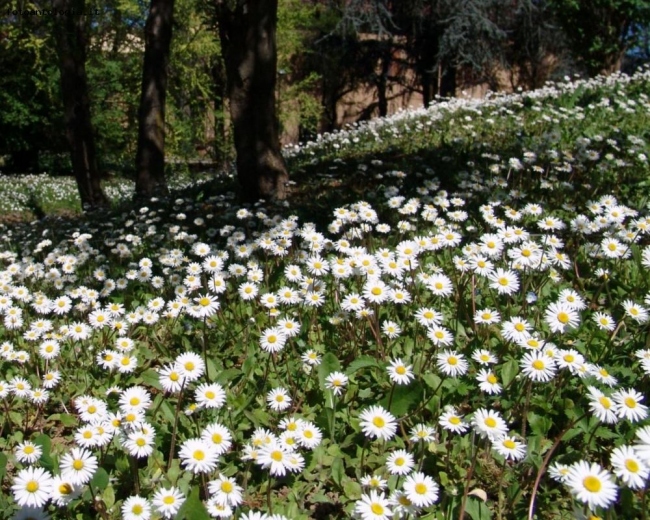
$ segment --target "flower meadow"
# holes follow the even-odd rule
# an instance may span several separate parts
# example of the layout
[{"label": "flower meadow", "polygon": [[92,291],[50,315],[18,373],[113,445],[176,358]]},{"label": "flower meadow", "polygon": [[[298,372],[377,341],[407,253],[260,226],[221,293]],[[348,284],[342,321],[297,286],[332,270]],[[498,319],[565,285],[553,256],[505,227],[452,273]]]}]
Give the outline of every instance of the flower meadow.
[{"label": "flower meadow", "polygon": [[[3,413],[0,428],[1,518],[104,519],[332,519],[646,518],[650,449],[648,410],[650,275],[650,213],[646,194],[650,73],[563,82],[538,91],[471,101],[454,101],[345,130],[287,152],[297,172],[289,205],[237,206],[232,193],[177,192],[170,200],[93,217],[4,226],[0,252],[0,396]],[[313,190],[318,174],[354,181],[337,192],[333,182],[321,193]],[[312,205],[296,206],[303,189],[309,193]]]}]

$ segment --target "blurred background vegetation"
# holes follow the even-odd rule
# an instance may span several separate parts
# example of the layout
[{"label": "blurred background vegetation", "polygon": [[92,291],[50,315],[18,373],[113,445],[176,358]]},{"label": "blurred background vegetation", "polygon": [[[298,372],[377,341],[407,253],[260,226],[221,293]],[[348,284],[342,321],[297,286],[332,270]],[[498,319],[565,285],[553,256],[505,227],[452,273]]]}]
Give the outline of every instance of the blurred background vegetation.
[{"label": "blurred background vegetation", "polygon": [[[407,106],[425,106],[442,97],[463,95],[480,96],[488,90],[530,89],[567,75],[591,76],[623,70],[630,71],[649,60],[650,2],[638,0],[370,0],[279,0],[278,23],[277,109],[283,144],[295,143],[349,123],[395,112]],[[0,15],[0,172],[69,174],[71,170],[64,131],[59,72],[52,32],[58,18],[13,13],[50,7],[44,0],[9,0]],[[166,153],[168,167],[189,169],[195,165],[222,168],[230,163],[234,156],[226,96],[226,79],[214,14],[214,0],[176,0],[166,114]],[[91,0],[86,7],[98,10],[87,18],[87,73],[100,171],[105,175],[133,176],[137,134],[137,116],[144,46],[143,35],[149,4],[141,0]]]}]

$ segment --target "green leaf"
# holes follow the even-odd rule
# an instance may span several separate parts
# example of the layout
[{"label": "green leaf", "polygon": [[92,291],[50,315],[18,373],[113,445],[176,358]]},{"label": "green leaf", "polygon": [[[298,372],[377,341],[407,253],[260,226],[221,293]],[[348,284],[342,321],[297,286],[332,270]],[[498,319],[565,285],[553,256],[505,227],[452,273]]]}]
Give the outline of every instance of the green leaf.
[{"label": "green leaf", "polygon": [[168,472],[167,470],[167,477],[171,484],[175,486],[179,476],[181,472],[180,465],[180,459],[174,459],[171,464]]},{"label": "green leaf", "polygon": [[361,497],[361,493],[362,489],[359,483],[355,481],[347,478],[343,485],[343,489],[345,497],[349,500],[357,500]]},{"label": "green leaf", "polygon": [[363,368],[372,367],[380,367],[379,362],[375,358],[368,356],[361,356],[360,358],[356,359],[350,363],[345,373],[349,376],[353,374],[359,370]]},{"label": "green leaf", "polygon": [[159,375],[157,371],[150,368],[142,372],[140,376],[143,383],[149,386],[157,389],[162,391],[162,387],[160,384]]},{"label": "green leaf", "polygon": [[43,455],[49,456],[51,449],[51,440],[49,436],[45,434],[40,434],[33,440],[34,444],[39,445],[43,451]]},{"label": "green leaf", "polygon": [[92,486],[96,489],[102,491],[108,487],[109,481],[109,476],[107,472],[104,468],[100,467],[95,473],[91,481]]},{"label": "green leaf", "polygon": [[484,502],[479,499],[470,496],[467,498],[466,509],[466,513],[474,520],[486,520],[491,519],[492,515],[490,510]]},{"label": "green leaf", "polygon": [[527,417],[529,423],[531,427],[531,431],[536,435],[543,437],[547,435],[553,425],[553,420],[545,416],[536,414],[533,412],[529,412]]},{"label": "green leaf", "polygon": [[441,384],[442,380],[437,374],[431,373],[427,373],[422,376],[422,378],[427,386],[435,390],[437,390]]},{"label": "green leaf", "polygon": [[76,417],[69,414],[62,413],[64,414],[54,414],[49,416],[47,420],[49,421],[60,422],[63,426],[68,427],[72,427],[77,425],[77,421]]},{"label": "green leaf", "polygon": [[407,413],[412,406],[421,402],[423,390],[419,382],[415,382],[408,385],[398,385],[393,389],[392,400],[389,394],[379,403],[385,408],[394,415],[399,417]]},{"label": "green leaf", "polygon": [[212,520],[208,513],[199,496],[199,487],[195,486],[191,491],[189,495],[179,510],[176,517],[179,520],[185,519],[186,520]]},{"label": "green leaf", "polygon": [[6,467],[8,460],[8,459],[5,453],[1,452],[0,453],[0,482],[2,481],[6,473]]},{"label": "green leaf", "polygon": [[221,371],[214,381],[222,385],[226,385],[231,382],[239,376],[241,375],[242,371],[236,368],[232,368],[225,370]]},{"label": "green leaf", "polygon": [[169,424],[173,425],[175,421],[175,410],[170,403],[168,399],[164,398],[163,402],[160,405],[160,409],[164,417]]},{"label": "green leaf", "polygon": [[504,387],[508,386],[518,373],[519,369],[518,363],[516,359],[511,359],[504,364],[501,369],[501,377]]},{"label": "green leaf", "polygon": [[115,503],[115,494],[114,490],[112,486],[108,486],[104,491],[102,495],[102,498],[106,507],[106,509],[110,509]]},{"label": "green leaf", "polygon": [[333,481],[339,486],[341,486],[342,479],[345,474],[344,469],[343,459],[340,457],[335,457],[332,463],[331,469],[331,473]]},{"label": "green leaf", "polygon": [[329,352],[324,354],[322,358],[321,363],[318,368],[318,373],[320,388],[324,388],[326,379],[332,372],[340,371],[340,363],[337,357],[333,353]]}]

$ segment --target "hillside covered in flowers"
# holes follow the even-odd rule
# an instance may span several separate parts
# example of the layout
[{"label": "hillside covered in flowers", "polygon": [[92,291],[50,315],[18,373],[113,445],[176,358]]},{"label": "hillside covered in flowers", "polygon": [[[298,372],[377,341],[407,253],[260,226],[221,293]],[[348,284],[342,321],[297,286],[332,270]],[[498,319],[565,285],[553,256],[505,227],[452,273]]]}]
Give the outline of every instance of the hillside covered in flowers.
[{"label": "hillside covered in flowers", "polygon": [[[287,205],[239,206],[227,188],[217,191],[208,183],[177,190],[172,198],[92,216],[3,226],[0,242],[0,442],[0,518],[109,519],[187,518],[291,519],[358,518],[365,520],[407,519],[645,518],[650,458],[648,408],[650,276],[649,73],[556,83],[539,90],[476,100],[453,100],[350,127],[285,151],[294,173]],[[37,177],[22,183],[15,178],[0,178],[11,211],[33,196],[46,205],[38,186],[43,182],[56,199],[55,182]],[[115,201],[131,196],[125,181],[114,192]]]}]

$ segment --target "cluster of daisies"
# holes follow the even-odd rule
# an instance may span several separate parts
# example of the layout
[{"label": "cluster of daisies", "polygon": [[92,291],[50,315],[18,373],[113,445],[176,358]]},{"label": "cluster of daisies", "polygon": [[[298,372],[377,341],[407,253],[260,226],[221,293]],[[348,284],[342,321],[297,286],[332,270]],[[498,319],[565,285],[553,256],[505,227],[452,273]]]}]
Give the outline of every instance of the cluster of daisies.
[{"label": "cluster of daisies", "polygon": [[[119,221],[76,232],[58,243],[46,237],[22,242],[23,253],[0,252],[0,316],[5,333],[1,346],[0,396],[7,410],[25,413],[25,429],[72,402],[77,423],[53,473],[42,464],[43,447],[27,438],[13,446],[11,488],[20,515],[44,518],[58,508],[74,507],[99,469],[103,455],[110,451],[144,462],[162,444],[154,401],[161,393],[192,419],[192,436],[180,436],[173,456],[184,471],[205,482],[205,508],[214,518],[279,519],[284,517],[248,510],[247,497],[257,492],[224,468],[224,461],[275,479],[298,480],[324,437],[317,419],[320,404],[304,410],[304,391],[315,381],[324,356],[352,360],[362,347],[375,363],[359,370],[332,370],[322,375],[322,397],[345,404],[353,423],[338,425],[331,435],[359,434],[380,457],[345,473],[362,485],[361,497],[348,503],[348,512],[364,520],[381,520],[425,513],[444,498],[423,444],[470,434],[483,449],[515,468],[526,463],[529,448],[519,418],[495,406],[513,387],[544,397],[571,387],[587,412],[608,428],[627,422],[638,441],[613,448],[597,461],[564,459],[561,448],[548,473],[593,511],[613,505],[620,486],[643,490],[650,472],[650,434],[645,396],[626,378],[622,385],[612,355],[623,336],[631,346],[629,372],[650,375],[650,351],[638,339],[648,328],[650,296],[642,284],[616,300],[608,286],[629,265],[644,272],[650,269],[649,219],[610,194],[588,201],[582,213],[563,196],[573,185],[562,179],[584,166],[609,170],[644,164],[645,141],[634,135],[580,138],[573,153],[539,149],[506,159],[488,152],[459,175],[458,192],[448,193],[430,169],[410,174],[371,163],[383,186],[373,203],[362,201],[335,209],[327,231],[294,216],[270,215],[261,208],[235,208],[227,195],[210,198],[208,203],[232,218],[224,226],[213,213],[199,213],[193,200],[176,199],[171,218],[165,209],[142,208]],[[204,347],[216,366],[241,366],[241,353],[211,339],[216,329],[233,328],[254,343],[253,362],[266,367],[262,380],[253,369],[251,406],[263,408],[270,425],[254,424],[244,435],[225,426],[231,388],[209,377],[205,356],[188,349],[175,355],[152,355],[150,349],[178,324],[188,332],[203,331]],[[118,507],[126,520],[174,517],[188,493],[162,478],[136,495],[118,498]],[[390,411],[394,389],[422,383],[436,391],[440,405],[403,418]],[[511,186],[508,178],[530,175],[550,200],[560,197],[562,208]],[[92,382],[84,394],[69,395],[66,382],[83,370]],[[463,383],[468,391],[445,394],[444,381]],[[125,384],[153,369],[157,379]],[[570,116],[549,108],[550,123]],[[632,109],[650,110],[647,97],[642,97]],[[611,110],[604,101],[589,110]],[[579,273],[587,263],[594,272]],[[289,377],[290,366],[301,367]],[[471,118],[463,124],[471,132]]]}]

